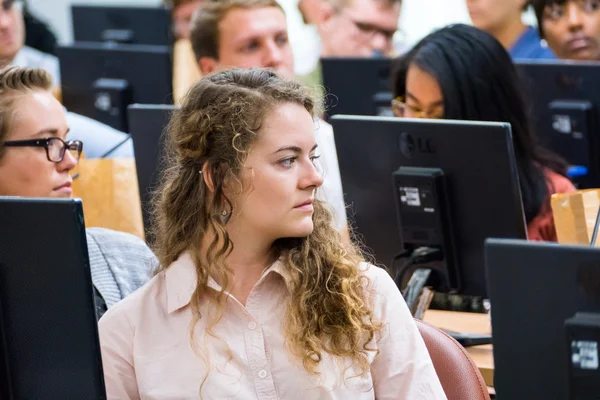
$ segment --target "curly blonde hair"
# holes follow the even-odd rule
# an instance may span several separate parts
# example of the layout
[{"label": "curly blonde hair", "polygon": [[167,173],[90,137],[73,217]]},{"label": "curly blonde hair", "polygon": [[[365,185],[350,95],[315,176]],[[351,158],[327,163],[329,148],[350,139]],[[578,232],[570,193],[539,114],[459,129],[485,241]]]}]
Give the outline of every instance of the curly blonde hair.
[{"label": "curly blonde hair", "polygon": [[[248,153],[260,135],[261,126],[268,113],[280,104],[293,103],[300,105],[314,116],[318,107],[310,92],[299,83],[279,78],[276,74],[263,70],[241,70],[237,69],[206,76],[189,90],[180,109],[174,112],[168,128],[168,138],[171,156],[155,201],[155,250],[163,269],[168,268],[183,252],[189,252],[194,259],[197,273],[197,287],[191,301],[194,316],[193,327],[203,317],[199,311],[199,304],[209,297],[206,290],[209,276],[222,283],[222,292],[213,299],[223,310],[226,289],[232,277],[226,259],[235,245],[229,239],[224,221],[219,216],[224,207],[232,207],[223,190],[224,182],[231,178],[240,182],[240,172]],[[277,240],[273,246],[274,255],[282,261],[292,278],[286,283],[291,294],[284,323],[286,344],[310,374],[318,374],[318,367],[324,351],[336,357],[349,357],[365,372],[369,370],[368,354],[376,350],[369,348],[369,344],[381,328],[368,304],[365,278],[358,269],[363,257],[357,248],[343,245],[341,237],[332,227],[332,215],[323,203],[314,201],[314,230],[308,237]],[[201,169],[210,174],[213,187],[211,193],[202,180]],[[203,255],[200,248],[207,238],[212,239]],[[208,322],[209,328],[217,323],[222,314]]]}]

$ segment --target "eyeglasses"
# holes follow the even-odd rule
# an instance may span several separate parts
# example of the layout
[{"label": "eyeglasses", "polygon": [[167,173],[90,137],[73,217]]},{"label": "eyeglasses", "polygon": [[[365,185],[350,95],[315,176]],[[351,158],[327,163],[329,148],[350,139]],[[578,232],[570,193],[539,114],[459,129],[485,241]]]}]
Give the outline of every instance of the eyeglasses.
[{"label": "eyeglasses", "polygon": [[[566,10],[567,2],[561,4],[557,3],[552,4],[547,6],[544,10],[544,17],[553,20],[558,20],[565,16],[567,11]],[[580,10],[588,14],[596,11],[600,10],[600,0],[570,0],[570,2],[576,3]]]},{"label": "eyeglasses", "polygon": [[22,11],[23,7],[23,2],[19,0],[2,0],[0,3],[0,11],[7,12],[7,13],[13,10],[13,6],[17,11]]},{"label": "eyeglasses", "polygon": [[409,117],[413,118],[434,119],[444,119],[444,111],[443,107],[438,107],[431,110],[421,110],[420,108],[410,105],[406,103],[403,97],[398,97],[392,100],[392,111],[396,117],[405,118]]},{"label": "eyeglasses", "polygon": [[358,30],[364,38],[365,40],[369,40],[373,38],[376,34],[380,34],[385,37],[386,41],[391,42],[394,36],[398,29],[386,29],[372,24],[359,21],[355,20],[348,12],[341,11],[340,13],[354,25]]},{"label": "eyeglasses", "polygon": [[3,147],[43,147],[45,148],[48,160],[55,163],[60,163],[64,158],[67,148],[78,163],[83,149],[83,143],[78,140],[70,141],[66,142],[59,138],[55,137],[50,138],[15,141],[8,141],[3,143]]}]

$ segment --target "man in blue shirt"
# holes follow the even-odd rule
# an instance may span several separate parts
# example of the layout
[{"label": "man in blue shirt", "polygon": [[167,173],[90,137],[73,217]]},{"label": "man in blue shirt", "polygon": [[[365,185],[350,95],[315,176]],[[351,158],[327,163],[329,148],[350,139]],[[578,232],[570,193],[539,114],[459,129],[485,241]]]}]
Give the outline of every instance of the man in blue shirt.
[{"label": "man in blue shirt", "polygon": [[532,0],[538,22],[540,35],[545,38],[549,46],[559,59],[591,61],[600,61],[600,0]]},{"label": "man in blue shirt", "polygon": [[542,41],[536,29],[530,26],[525,25],[522,19],[522,13],[526,10],[529,5],[529,0],[467,0],[467,5],[470,16],[474,26],[489,33],[502,43],[513,59],[551,59],[555,58],[553,53]]}]

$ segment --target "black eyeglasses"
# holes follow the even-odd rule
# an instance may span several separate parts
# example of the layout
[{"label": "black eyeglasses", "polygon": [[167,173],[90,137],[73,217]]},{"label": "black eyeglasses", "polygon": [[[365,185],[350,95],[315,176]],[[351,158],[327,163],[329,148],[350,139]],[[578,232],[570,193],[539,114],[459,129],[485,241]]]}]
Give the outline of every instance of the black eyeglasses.
[{"label": "black eyeglasses", "polygon": [[8,141],[3,143],[3,147],[45,147],[48,160],[55,163],[61,162],[64,158],[67,148],[78,163],[83,147],[83,143],[78,140],[70,141],[66,142],[59,138],[55,137],[50,138],[14,141]]},{"label": "black eyeglasses", "polygon": [[388,29],[374,25],[369,23],[358,21],[347,12],[343,10],[339,12],[339,13],[353,24],[363,36],[367,40],[371,40],[375,35],[379,33],[385,37],[386,41],[391,42],[393,38],[397,31],[397,29]]},{"label": "black eyeglasses", "polygon": [[2,0],[0,3],[0,7],[2,11],[7,12],[11,11],[13,7],[14,6],[18,7],[19,10],[22,10],[22,5],[23,5],[22,1],[18,0]]}]

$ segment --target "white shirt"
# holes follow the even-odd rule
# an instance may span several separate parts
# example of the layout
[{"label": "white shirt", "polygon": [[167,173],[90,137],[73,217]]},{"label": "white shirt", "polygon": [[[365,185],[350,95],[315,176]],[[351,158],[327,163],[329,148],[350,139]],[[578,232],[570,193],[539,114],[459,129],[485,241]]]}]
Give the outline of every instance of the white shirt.
[{"label": "white shirt", "polygon": [[317,192],[317,195],[319,199],[328,203],[334,215],[334,227],[339,230],[348,224],[340,174],[333,130],[332,126],[323,120],[319,118],[315,123],[315,134],[318,147],[317,153],[321,156],[319,160],[325,182]]},{"label": "white shirt", "polygon": [[13,65],[21,67],[36,68],[43,69],[50,73],[52,77],[55,86],[60,86],[61,82],[60,75],[60,67],[58,58],[50,54],[45,53],[27,46],[24,46],[19,52],[12,62]]},{"label": "white shirt", "polygon": [[298,8],[299,0],[277,0],[285,11],[288,29],[289,39],[295,61],[294,66],[295,74],[300,76],[308,74],[316,68],[320,58],[320,38],[317,30],[315,26],[305,24],[301,13]]},{"label": "white shirt", "polygon": [[[371,368],[362,376],[350,359],[336,359],[324,351],[319,367],[320,376],[311,375],[303,368],[302,364],[286,347],[282,322],[290,297],[286,284],[291,278],[285,265],[279,261],[266,270],[251,292],[244,306],[232,296],[228,296],[223,316],[213,328],[214,337],[207,334],[207,316],[215,304],[204,299],[199,305],[202,317],[195,328],[192,347],[190,327],[193,317],[190,301],[196,288],[196,267],[189,254],[185,253],[166,270],[159,273],[147,284],[108,310],[99,323],[99,334],[108,400],[168,400],[199,399],[202,382],[202,399],[209,400],[438,400],[446,399],[428,352],[405,302],[391,277],[383,269],[367,264],[361,264],[368,306],[372,308],[375,320],[384,324],[368,347],[379,350],[366,356]],[[219,286],[212,278],[208,284],[208,291],[221,291]]]},{"label": "white shirt", "polygon": [[70,129],[68,136],[68,140],[81,140],[83,143],[83,150],[87,159],[102,158],[134,158],[133,141],[129,135],[93,119],[71,112],[66,112],[67,123]]}]

